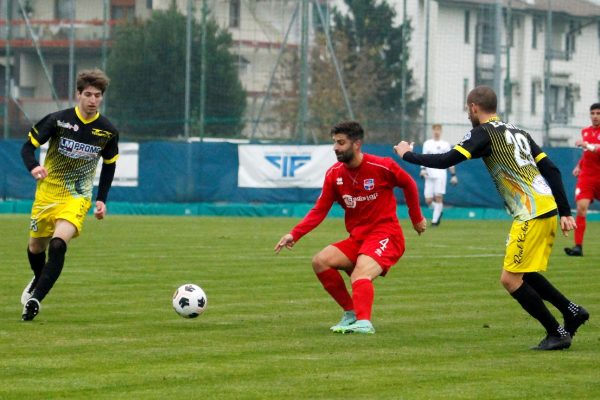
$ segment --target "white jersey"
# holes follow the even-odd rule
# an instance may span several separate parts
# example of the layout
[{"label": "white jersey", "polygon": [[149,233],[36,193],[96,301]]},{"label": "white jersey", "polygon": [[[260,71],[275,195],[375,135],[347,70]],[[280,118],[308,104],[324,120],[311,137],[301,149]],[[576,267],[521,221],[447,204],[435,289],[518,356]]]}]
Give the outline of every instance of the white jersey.
[{"label": "white jersey", "polygon": [[[423,154],[442,154],[447,152],[451,150],[451,145],[447,141],[441,140],[428,139],[424,142],[423,147]],[[426,168],[428,178],[434,178],[447,177],[446,169]]]}]

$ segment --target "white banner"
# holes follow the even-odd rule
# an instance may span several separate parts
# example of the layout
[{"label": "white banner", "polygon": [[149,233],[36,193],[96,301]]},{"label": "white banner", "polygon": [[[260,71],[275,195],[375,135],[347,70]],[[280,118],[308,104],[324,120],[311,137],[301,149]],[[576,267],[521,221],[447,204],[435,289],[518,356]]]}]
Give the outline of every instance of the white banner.
[{"label": "white banner", "polygon": [[255,188],[321,188],[324,180],[325,171],[337,161],[332,145],[314,146],[288,146],[238,145],[239,164],[238,177],[238,187]]}]

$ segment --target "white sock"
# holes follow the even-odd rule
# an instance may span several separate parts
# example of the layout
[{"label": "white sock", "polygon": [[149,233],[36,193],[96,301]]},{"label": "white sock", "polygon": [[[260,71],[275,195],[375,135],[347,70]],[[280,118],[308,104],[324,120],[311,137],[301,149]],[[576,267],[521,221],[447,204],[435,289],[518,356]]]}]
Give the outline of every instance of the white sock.
[{"label": "white sock", "polygon": [[442,213],[443,209],[443,203],[441,202],[435,202],[435,201],[431,204],[433,204],[433,210],[432,223],[438,223]]}]

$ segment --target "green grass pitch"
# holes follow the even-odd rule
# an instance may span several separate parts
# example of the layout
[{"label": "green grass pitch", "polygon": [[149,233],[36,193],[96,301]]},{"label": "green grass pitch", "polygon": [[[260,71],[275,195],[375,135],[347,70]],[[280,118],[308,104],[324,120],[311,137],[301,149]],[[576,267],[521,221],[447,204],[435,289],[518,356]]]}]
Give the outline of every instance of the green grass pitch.
[{"label": "green grass pitch", "polygon": [[[557,238],[547,275],[569,298],[586,306],[593,316],[577,335],[570,350],[555,352],[535,352],[528,349],[544,337],[542,330],[503,289],[498,281],[509,221],[445,221],[419,238],[406,220],[402,221],[407,241],[407,252],[386,278],[376,279],[373,319],[376,335],[338,335],[328,331],[342,313],[321,287],[310,268],[311,256],[325,245],[345,237],[342,219],[329,219],[290,250],[274,255],[274,243],[298,221],[285,218],[226,218],[109,216],[104,222],[88,218],[82,235],[70,243],[64,272],[33,323],[20,322],[20,292],[31,276],[26,261],[28,215],[0,215],[1,256],[0,281],[0,399],[165,399],[170,398],[235,399],[600,399],[600,270],[600,224],[588,223],[584,258],[567,258],[561,248],[571,245],[571,238]],[[208,295],[208,310],[196,320],[184,320],[171,309],[171,296],[177,286],[190,282],[201,285]]]}]

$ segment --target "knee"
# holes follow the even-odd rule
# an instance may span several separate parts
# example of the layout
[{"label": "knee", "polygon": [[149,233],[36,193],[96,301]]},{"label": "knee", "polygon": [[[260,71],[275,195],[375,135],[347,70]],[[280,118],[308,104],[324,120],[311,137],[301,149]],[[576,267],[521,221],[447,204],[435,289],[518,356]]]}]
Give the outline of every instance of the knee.
[{"label": "knee", "polygon": [[314,272],[318,274],[318,273],[322,272],[330,267],[327,262],[326,257],[320,252],[315,255],[312,260],[312,265]]},{"label": "knee", "polygon": [[28,245],[28,249],[30,253],[34,254],[38,254],[43,252],[47,249],[45,247],[42,243],[35,241],[31,241]]},{"label": "knee", "polygon": [[62,254],[66,253],[67,246],[65,241],[61,238],[55,237],[50,240],[49,245],[49,252],[58,253]]},{"label": "knee", "polygon": [[500,278],[500,282],[505,289],[510,293],[512,293],[520,287],[522,283],[522,279],[509,274],[502,274]]}]

